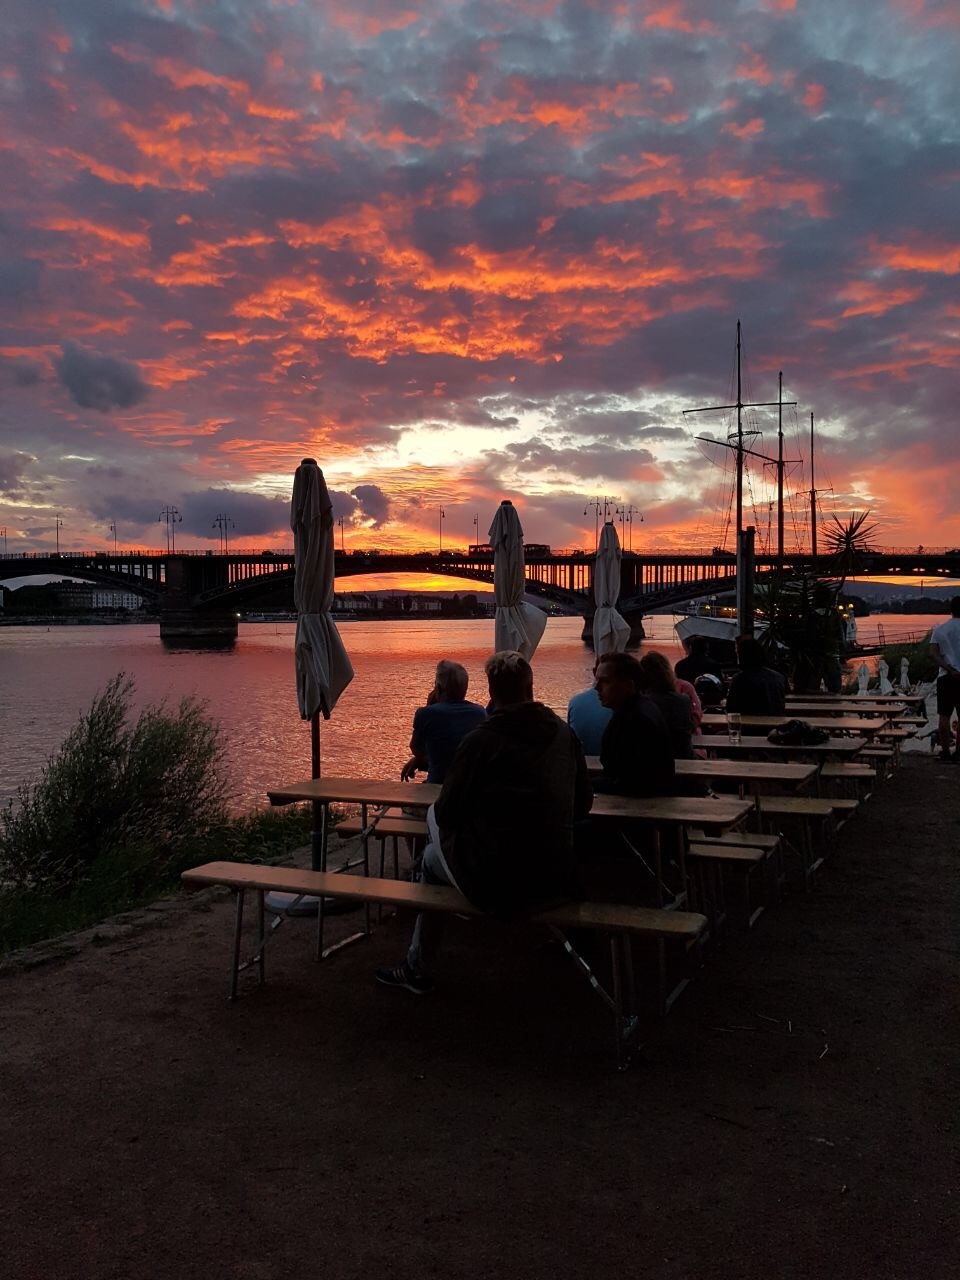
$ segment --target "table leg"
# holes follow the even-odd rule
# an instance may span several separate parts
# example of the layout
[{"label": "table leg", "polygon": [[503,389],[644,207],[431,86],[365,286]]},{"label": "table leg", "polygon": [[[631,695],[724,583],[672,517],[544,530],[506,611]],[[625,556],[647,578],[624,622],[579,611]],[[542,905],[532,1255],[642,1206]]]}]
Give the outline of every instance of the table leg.
[{"label": "table leg", "polygon": [[245,890],[241,888],[237,892],[234,939],[231,970],[228,1001],[236,1001],[237,995],[241,940],[245,894]]}]

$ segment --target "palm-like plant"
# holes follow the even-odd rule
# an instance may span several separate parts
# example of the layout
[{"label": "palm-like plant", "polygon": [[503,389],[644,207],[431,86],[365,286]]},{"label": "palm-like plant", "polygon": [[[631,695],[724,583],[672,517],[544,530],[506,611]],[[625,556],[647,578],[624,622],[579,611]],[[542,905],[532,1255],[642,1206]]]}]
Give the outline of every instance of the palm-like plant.
[{"label": "palm-like plant", "polygon": [[853,511],[845,521],[834,514],[824,533],[831,560],[831,569],[839,580],[837,591],[842,590],[846,578],[864,571],[864,557],[875,553],[877,549],[873,540],[880,527],[876,522],[870,522],[871,510],[861,512]]}]

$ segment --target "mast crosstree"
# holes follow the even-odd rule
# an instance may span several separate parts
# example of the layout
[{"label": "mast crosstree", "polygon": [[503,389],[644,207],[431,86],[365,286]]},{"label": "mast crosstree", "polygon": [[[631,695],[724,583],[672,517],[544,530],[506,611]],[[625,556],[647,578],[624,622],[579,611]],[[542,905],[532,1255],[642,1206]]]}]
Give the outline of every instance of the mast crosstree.
[{"label": "mast crosstree", "polygon": [[[736,402],[732,404],[704,406],[683,411],[684,415],[708,412],[737,410],[736,443],[712,440],[708,437],[696,437],[712,444],[718,444],[734,450],[736,457],[736,523],[737,545],[743,530],[743,484],[744,460],[746,455],[755,456],[766,462],[776,465],[778,478],[778,559],[782,562],[784,554],[783,537],[783,476],[784,472],[782,410],[784,405],[795,406],[797,401],[782,401],[782,371],[779,376],[778,400],[769,402],[743,402],[742,395],[741,323],[738,318],[736,347],[737,359],[737,389]],[[778,456],[775,460],[745,446],[742,412],[745,408],[778,407],[778,431],[779,445]]]}]

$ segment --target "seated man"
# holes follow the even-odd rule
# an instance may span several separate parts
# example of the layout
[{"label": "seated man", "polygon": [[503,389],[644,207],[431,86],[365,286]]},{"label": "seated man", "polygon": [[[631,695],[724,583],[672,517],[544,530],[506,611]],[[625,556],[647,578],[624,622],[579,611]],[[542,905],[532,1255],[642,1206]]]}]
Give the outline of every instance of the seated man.
[{"label": "seated man", "polygon": [[785,715],[786,679],[782,674],[766,665],[766,654],[758,640],[751,636],[738,636],[736,642],[737,652],[740,669],[731,682],[726,704],[727,711],[751,715]]},{"label": "seated man", "polygon": [[410,780],[418,770],[427,770],[427,783],[443,783],[450,763],[461,740],[487,717],[485,710],[477,704],[466,700],[468,674],[463,666],[453,661],[441,660],[436,666],[435,683],[429,703],[415,711],[410,749],[413,754],[401,769],[401,780]]},{"label": "seated man", "polygon": [[613,713],[602,740],[600,753],[603,775],[595,783],[596,791],[633,796],[663,796],[676,794],[675,765],[669,730],[661,712],[651,699],[642,694],[643,675],[639,662],[630,655],[619,653],[603,657],[597,669],[596,685],[601,703]]},{"label": "seated man", "polygon": [[[506,916],[517,916],[548,903],[580,896],[574,849],[574,824],[589,813],[592,795],[583,755],[574,733],[548,708],[534,700],[531,665],[517,652],[494,653],[485,665],[493,710],[490,717],[462,740],[450,765],[440,796],[428,812],[429,842],[423,856],[422,877],[427,883],[452,884],[480,909]],[[418,918],[406,960],[397,967],[377,970],[376,978],[385,985],[422,993],[430,989],[429,970],[443,929],[443,915],[423,912]]]},{"label": "seated man", "polygon": [[[601,704],[595,682],[589,688],[575,695],[568,701],[567,722],[578,738],[582,749],[585,755],[598,755],[603,735],[612,715],[612,711]],[[594,679],[602,657],[598,656],[593,667]]]},{"label": "seated man", "polygon": [[677,677],[693,684],[703,675],[711,675],[722,682],[723,674],[721,665],[709,657],[709,638],[702,635],[692,635],[686,643],[687,656],[677,662],[674,669]]},{"label": "seated man", "polygon": [[693,759],[692,734],[699,730],[699,721],[694,718],[693,699],[697,699],[698,709],[700,704],[693,686],[683,681],[690,693],[680,689],[680,682],[674,674],[668,659],[661,652],[649,651],[639,661],[641,680],[641,690],[658,708],[663,716],[670,735],[673,759]]}]

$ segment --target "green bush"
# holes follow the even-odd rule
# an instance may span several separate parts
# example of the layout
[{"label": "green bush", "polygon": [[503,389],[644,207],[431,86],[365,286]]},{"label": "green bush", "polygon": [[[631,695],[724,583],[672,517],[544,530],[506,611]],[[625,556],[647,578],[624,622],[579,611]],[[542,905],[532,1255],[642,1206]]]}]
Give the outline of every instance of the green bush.
[{"label": "green bush", "polygon": [[20,787],[16,798],[0,811],[0,881],[16,889],[55,897],[69,894],[97,868],[109,865],[127,881],[126,890],[135,894],[146,884],[163,880],[188,852],[226,822],[225,786],[220,763],[219,730],[193,699],[184,699],[174,713],[161,706],[146,707],[132,727],[128,724],[133,683],[120,674],[97,697],[44,768],[36,785]]}]

